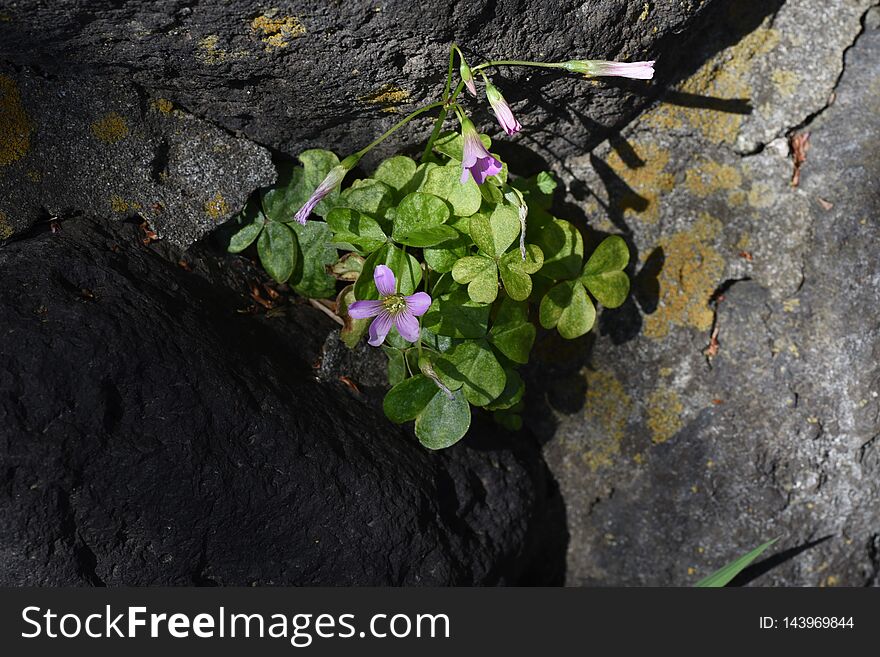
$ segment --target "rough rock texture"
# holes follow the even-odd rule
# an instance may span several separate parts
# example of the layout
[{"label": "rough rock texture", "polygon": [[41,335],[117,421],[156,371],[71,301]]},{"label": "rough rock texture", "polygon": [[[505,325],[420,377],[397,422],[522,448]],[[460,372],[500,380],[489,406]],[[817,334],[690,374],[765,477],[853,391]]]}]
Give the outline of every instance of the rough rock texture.
[{"label": "rough rock texture", "polygon": [[[11,242],[0,248],[0,479],[0,581],[3,585],[288,584],[488,584],[562,581],[565,535],[561,506],[534,445],[493,445],[490,431],[478,426],[467,443],[442,453],[430,453],[342,383],[317,383],[310,367],[317,343],[307,335],[329,331],[328,319],[306,306],[267,321],[234,312],[245,304],[229,288],[211,283],[221,264],[198,252],[188,257],[192,274],[141,245],[134,226],[81,219],[64,223],[60,231]],[[239,266],[223,266],[224,278],[248,280],[253,274]]]},{"label": "rough rock texture", "polygon": [[[562,350],[551,340],[542,349],[557,365],[535,370],[530,423],[547,442],[545,452],[566,500],[570,540],[567,578],[570,584],[689,584],[769,538],[780,535],[779,555],[740,580],[766,585],[877,585],[880,568],[880,458],[876,455],[880,427],[880,319],[878,315],[880,243],[880,141],[880,17],[870,1],[821,3],[791,0],[725,50],[708,59],[696,52],[694,72],[621,135],[588,156],[570,159],[569,212],[584,212],[595,231],[624,232],[637,256],[634,300],[601,316],[598,333]],[[812,133],[798,188],[791,185],[793,170],[788,137]],[[734,30],[742,15],[714,24],[707,41]]]},{"label": "rough rock texture", "polygon": [[[164,0],[146,3],[108,3],[91,0],[42,3],[0,1],[0,76],[0,117],[15,119],[0,127],[0,235],[21,230],[46,214],[79,211],[104,216],[110,212],[142,215],[162,235],[185,247],[239,209],[248,192],[273,180],[264,151],[211,129],[183,111],[292,156],[314,145],[346,153],[360,148],[408,111],[437,98],[442,89],[450,42],[457,41],[474,59],[495,57],[563,60],[578,57],[636,59],[661,57],[661,71],[672,71],[690,33],[697,32],[712,2],[667,0],[644,3],[622,0],[546,2],[542,0],[462,0],[424,3],[414,12],[411,1],[281,2],[263,6],[241,0]],[[532,69],[503,69],[496,80],[530,131],[517,142],[550,157],[585,151],[630,117],[654,95],[651,85],[613,82],[593,85],[576,77]],[[425,117],[384,148],[385,152],[426,139],[431,121]],[[485,106],[474,117],[489,129],[497,130]]]}]

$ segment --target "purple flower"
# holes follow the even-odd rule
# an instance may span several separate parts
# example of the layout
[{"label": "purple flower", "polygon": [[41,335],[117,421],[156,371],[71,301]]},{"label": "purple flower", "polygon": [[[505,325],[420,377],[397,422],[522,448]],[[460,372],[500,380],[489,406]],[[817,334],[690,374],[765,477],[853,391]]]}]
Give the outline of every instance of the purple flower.
[{"label": "purple flower", "polygon": [[462,115],[460,119],[462,128],[463,146],[462,170],[461,183],[466,182],[469,173],[477,184],[481,184],[490,176],[498,174],[502,171],[502,164],[486,150],[472,122],[466,117]]},{"label": "purple flower", "polygon": [[567,70],[595,77],[614,76],[636,79],[652,79],[654,74],[653,66],[656,61],[624,62],[619,62],[596,60],[574,60],[565,62],[561,65]]},{"label": "purple flower", "polygon": [[307,201],[297,212],[294,217],[296,221],[303,225],[305,225],[309,217],[317,204],[321,202],[329,193],[341,183],[348,171],[352,169],[358,162],[361,156],[360,154],[355,154],[346,158],[339,164],[332,168],[311,195]]},{"label": "purple flower", "polygon": [[348,308],[348,315],[355,320],[375,317],[370,327],[368,344],[377,347],[383,343],[393,325],[404,339],[410,342],[418,342],[420,335],[420,326],[416,318],[424,314],[431,305],[431,298],[425,291],[406,296],[396,292],[396,279],[391,269],[384,265],[378,265],[374,271],[374,281],[381,297],[381,300],[366,300],[353,302]]},{"label": "purple flower", "polygon": [[509,106],[497,88],[486,80],[486,91],[487,97],[500,125],[510,137],[521,130],[521,125],[514,116]]}]

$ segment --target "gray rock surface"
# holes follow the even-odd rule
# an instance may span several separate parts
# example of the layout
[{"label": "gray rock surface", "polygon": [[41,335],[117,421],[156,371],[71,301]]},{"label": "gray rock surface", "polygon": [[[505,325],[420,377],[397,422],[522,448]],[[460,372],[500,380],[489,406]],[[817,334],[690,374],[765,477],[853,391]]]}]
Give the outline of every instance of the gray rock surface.
[{"label": "gray rock surface", "polygon": [[[106,215],[109,210],[143,215],[159,234],[185,247],[237,211],[248,192],[273,180],[261,143],[291,156],[316,145],[345,154],[362,147],[407,112],[440,96],[450,43],[456,40],[473,59],[496,57],[563,60],[575,57],[637,59],[662,57],[661,71],[671,72],[686,43],[682,36],[697,32],[713,2],[690,0],[577,2],[462,0],[424,3],[414,12],[412,2],[281,2],[263,6],[241,0],[164,0],[146,3],[64,2],[38,3],[0,1],[0,59],[5,110],[11,119],[0,138],[0,211],[6,216],[0,234],[26,229],[37,218],[66,211]],[[588,149],[646,104],[653,93],[649,84],[597,84],[558,73],[506,68],[496,80],[531,133],[518,142],[551,158]],[[385,153],[426,139],[431,124],[425,117],[378,152]],[[474,117],[489,129],[497,130],[484,102]],[[226,135],[192,116],[249,139],[253,145]]]},{"label": "gray rock surface", "polygon": [[[880,259],[880,148],[880,39],[873,2],[787,2],[755,30],[694,68],[694,72],[621,135],[587,157],[570,159],[571,212],[584,211],[594,230],[626,233],[637,256],[634,300],[601,316],[598,334],[566,350],[556,367],[534,373],[546,390],[533,392],[531,425],[548,441],[544,449],[566,500],[570,535],[568,580],[569,584],[689,584],[771,537],[781,536],[776,557],[741,580],[763,585],[878,585],[878,529],[880,525],[880,462],[876,454],[880,423],[880,332],[878,263]],[[788,137],[811,133],[799,187],[791,185],[793,170]],[[751,115],[732,112],[734,98],[749,100]],[[681,106],[682,92],[716,98]],[[732,27],[722,22],[712,28],[722,34]]]},{"label": "gray rock surface", "polygon": [[423,449],[410,433],[388,422],[377,408],[340,381],[316,382],[311,366],[321,342],[307,337],[329,329],[329,319],[305,305],[269,319],[237,313],[246,304],[232,283],[239,282],[247,290],[257,276],[245,260],[215,258],[206,250],[189,254],[186,270],[142,245],[134,225],[80,219],[0,248],[0,476],[0,585],[432,585],[560,582],[564,564],[565,531],[560,502],[535,444],[492,441],[492,430],[478,424],[469,442],[438,454]]}]

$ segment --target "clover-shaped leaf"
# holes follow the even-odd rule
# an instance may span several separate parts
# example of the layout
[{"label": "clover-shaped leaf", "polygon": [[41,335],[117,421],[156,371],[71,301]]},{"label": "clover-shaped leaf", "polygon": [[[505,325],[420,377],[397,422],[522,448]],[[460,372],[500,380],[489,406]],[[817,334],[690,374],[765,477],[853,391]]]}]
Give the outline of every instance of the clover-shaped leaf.
[{"label": "clover-shaped leaf", "polygon": [[449,210],[445,202],[435,195],[423,192],[413,192],[405,197],[397,207],[394,219],[392,238],[399,243],[411,246],[422,247],[429,247],[458,237],[459,233],[449,226],[443,224],[449,219]]},{"label": "clover-shaped leaf", "polygon": [[386,394],[383,403],[383,409],[386,415],[392,422],[399,423],[415,420],[439,390],[435,382],[420,373],[399,383],[398,383]]},{"label": "clover-shaped leaf", "polygon": [[510,206],[504,205],[498,205],[489,217],[483,213],[476,214],[469,219],[469,229],[471,236],[478,247],[485,253],[497,259],[503,255],[519,235],[521,227],[517,210]]},{"label": "clover-shaped leaf", "polygon": [[295,222],[287,225],[296,233],[299,249],[299,253],[289,282],[294,291],[308,298],[327,298],[335,295],[335,279],[327,273],[327,267],[337,260],[337,251],[331,244],[331,230],[327,224],[319,221],[311,221],[303,226]]},{"label": "clover-shaped leaf", "polygon": [[516,249],[508,252],[498,260],[498,266],[502,282],[506,291],[511,298],[518,301],[527,299],[532,289],[531,275],[540,270],[543,264],[543,254],[540,248],[529,243],[526,247],[526,260],[522,260],[520,251]]},{"label": "clover-shaped leaf", "polygon": [[596,315],[595,309],[582,285],[576,280],[562,281],[552,288],[542,299],[539,311],[539,318],[542,326],[549,329],[555,327],[563,338],[573,339],[585,334],[593,325]]},{"label": "clover-shaped leaf", "polygon": [[461,174],[461,165],[457,162],[451,162],[446,165],[433,168],[428,172],[420,191],[431,193],[448,201],[454,214],[460,216],[470,216],[479,210],[481,203],[481,196],[479,187],[470,175],[464,183],[460,182]]},{"label": "clover-shaped leaf", "polygon": [[333,242],[343,248],[347,245],[351,245],[352,249],[365,253],[371,253],[386,243],[388,239],[378,222],[371,217],[359,211],[347,208],[337,207],[328,214],[326,219],[327,223],[333,231]]},{"label": "clover-shaped leaf", "polygon": [[499,396],[505,388],[506,376],[504,371],[486,340],[468,340],[460,343],[447,352],[433,359],[433,367],[444,383],[452,390],[461,388],[467,400],[476,406],[484,406]]},{"label": "clover-shaped leaf", "polygon": [[541,249],[544,256],[544,263],[540,273],[548,278],[559,280],[574,278],[580,273],[583,260],[583,239],[577,228],[569,222],[560,219],[552,218],[537,229],[532,239]]},{"label": "clover-shaped leaf", "polygon": [[398,191],[402,190],[412,179],[416,172],[417,168],[417,163],[411,158],[404,156],[394,156],[385,160],[378,166],[373,175],[374,179],[382,182],[394,189]]},{"label": "clover-shaped leaf", "polygon": [[479,303],[491,303],[496,299],[498,292],[498,268],[494,259],[481,254],[474,256],[467,256],[458,260],[452,268],[452,276],[456,282],[468,285],[467,289],[470,299]]},{"label": "clover-shaped leaf", "polygon": [[625,300],[629,292],[630,284],[628,275],[623,271],[629,260],[629,250],[624,240],[620,236],[614,235],[603,240],[595,250],[584,267],[580,279],[583,284],[604,307],[611,308],[619,307]]},{"label": "clover-shaped leaf", "polygon": [[488,322],[491,306],[475,302],[470,299],[466,288],[459,288],[434,299],[433,303],[424,317],[423,325],[434,333],[455,338],[477,339],[486,335],[488,328]]},{"label": "clover-shaped leaf", "polygon": [[269,222],[260,234],[257,243],[257,249],[262,264],[267,273],[274,279],[280,283],[287,281],[293,273],[298,259],[298,248],[295,235],[288,225],[277,222]]},{"label": "clover-shaped leaf", "polygon": [[341,193],[334,203],[334,207],[341,207],[355,210],[381,220],[393,203],[393,189],[383,182],[371,179],[356,180],[356,181]]},{"label": "clover-shaped leaf", "polygon": [[415,434],[422,444],[429,449],[436,450],[447,448],[459,441],[466,434],[471,422],[471,412],[469,404],[461,390],[448,395],[439,389],[415,420]]},{"label": "clover-shaped leaf", "polygon": [[527,363],[536,335],[535,325],[528,321],[528,305],[524,302],[505,298],[502,302],[488,335],[489,342],[502,354],[510,360],[516,363],[523,364]]}]

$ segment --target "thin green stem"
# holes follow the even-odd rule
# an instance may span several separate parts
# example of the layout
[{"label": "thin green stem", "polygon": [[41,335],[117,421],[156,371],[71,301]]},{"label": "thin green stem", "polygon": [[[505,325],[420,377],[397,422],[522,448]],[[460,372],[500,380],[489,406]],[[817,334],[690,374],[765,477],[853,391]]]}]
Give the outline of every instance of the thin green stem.
[{"label": "thin green stem", "polygon": [[440,133],[448,114],[448,109],[444,106],[441,110],[435,122],[430,136],[423,152],[421,156],[420,161],[424,162],[431,152],[434,144]]},{"label": "thin green stem", "polygon": [[355,154],[357,157],[361,157],[367,152],[380,143],[396,131],[408,123],[413,119],[422,114],[438,107],[442,107],[444,103],[441,100],[422,107],[416,110],[394,125],[376,139]]},{"label": "thin green stem", "polygon": [[537,62],[517,60],[492,60],[472,67],[471,71],[479,71],[485,68],[504,65],[505,66],[524,66],[548,68],[564,68],[563,63],[555,62]]}]

